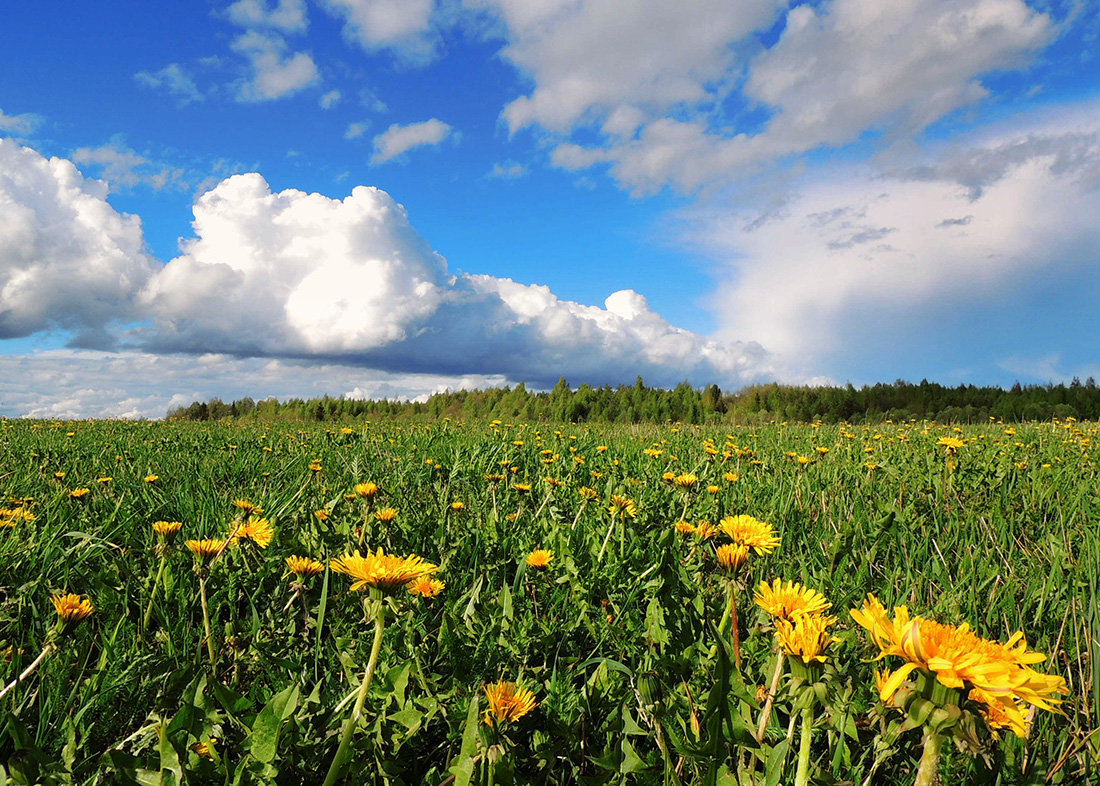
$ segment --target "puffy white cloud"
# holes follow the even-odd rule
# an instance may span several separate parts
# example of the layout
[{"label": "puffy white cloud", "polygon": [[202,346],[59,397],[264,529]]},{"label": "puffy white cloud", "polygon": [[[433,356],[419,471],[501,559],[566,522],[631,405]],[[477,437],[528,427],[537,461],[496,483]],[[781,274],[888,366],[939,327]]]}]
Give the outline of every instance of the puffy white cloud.
[{"label": "puffy white cloud", "polygon": [[236,38],[231,45],[232,49],[245,57],[249,61],[250,77],[237,85],[237,99],[244,102],[258,102],[272,100],[294,94],[319,81],[319,73],[311,56],[307,52],[288,53],[286,41],[278,34],[267,34],[252,30]]},{"label": "puffy white cloud", "polygon": [[1074,272],[1094,281],[1100,264],[1100,228],[1095,217],[1100,214],[1100,101],[1079,109],[1053,109],[1047,117],[1018,121],[955,143],[922,160],[877,171],[869,166],[817,172],[777,207],[762,214],[757,210],[691,210],[694,237],[729,264],[727,280],[712,301],[724,335],[756,339],[781,356],[799,359],[803,369],[817,370],[852,340],[866,350],[869,319],[874,319],[873,337],[894,336],[894,348],[944,340],[941,326],[953,319],[965,325],[967,346],[990,341],[1002,331],[984,330],[958,314],[971,313],[1009,297],[1025,303],[1036,282]]},{"label": "puffy white cloud", "polygon": [[345,131],[344,138],[347,140],[355,139],[363,136],[370,124],[366,122],[353,122],[348,125]]},{"label": "puffy white cloud", "polygon": [[486,276],[454,275],[410,225],[404,210],[382,191],[359,186],[343,201],[292,190],[274,193],[257,173],[229,178],[195,202],[194,238],[182,244],[182,253],[149,283],[142,297],[155,326],[140,337],[149,351],[220,352],[241,356],[312,357],[394,371],[451,374],[493,374],[551,384],[562,373],[573,382],[620,382],[641,374],[652,383],[673,384],[685,380],[733,385],[769,373],[768,357],[759,345],[714,342],[671,325],[650,310],[643,296],[629,290],[611,295],[603,308],[560,300],[546,287]]},{"label": "puffy white cloud", "polygon": [[144,183],[158,190],[170,184],[179,184],[184,176],[183,170],[154,162],[130,149],[119,139],[114,139],[111,143],[98,147],[80,147],[72,153],[72,160],[77,164],[98,168],[100,178],[107,181],[113,189],[127,188]]},{"label": "puffy white cloud", "polygon": [[[1051,18],[1028,7],[1022,0],[831,0],[815,8],[803,3],[788,11],[780,39],[766,50],[758,34],[772,25],[787,4],[784,0],[711,1],[691,3],[608,0],[552,0],[534,4],[517,0],[477,0],[500,15],[508,42],[501,53],[533,80],[533,90],[509,104],[502,113],[512,131],[533,125],[549,131],[558,143],[551,156],[554,164],[572,171],[606,163],[619,184],[641,195],[669,186],[684,191],[725,184],[775,160],[820,148],[849,144],[868,131],[881,132],[891,141],[910,137],[954,111],[988,96],[980,77],[993,72],[1023,68],[1055,37]],[[771,113],[762,127],[738,127],[738,105]],[[601,142],[578,145],[571,135],[584,125],[597,129]]]},{"label": "puffy white cloud", "polygon": [[198,87],[193,77],[181,66],[177,63],[172,63],[159,70],[151,72],[145,71],[136,73],[134,77],[137,82],[147,87],[164,89],[178,98],[182,105],[203,100],[204,96]]},{"label": "puffy white cloud", "polygon": [[6,115],[0,108],[0,133],[20,135],[24,135],[32,133],[37,126],[41,123],[41,117],[30,113],[26,113],[17,115]]},{"label": "puffy white cloud", "polygon": [[437,119],[433,118],[426,121],[404,125],[393,124],[384,132],[374,137],[373,142],[375,152],[371,159],[371,164],[381,164],[398,156],[415,147],[437,145],[453,133],[451,126]]},{"label": "puffy white cloud", "polygon": [[84,178],[71,161],[45,157],[8,139],[0,139],[0,338],[13,338],[52,328],[84,331],[86,341],[113,321],[130,319],[134,317],[133,298],[149,277],[153,266],[144,251],[141,224],[137,217],[116,212],[107,202],[107,184]]},{"label": "puffy white cloud", "polygon": [[439,39],[432,26],[433,12],[435,8],[435,0],[321,0],[321,5],[331,14],[346,21],[343,30],[345,38],[358,44],[368,51],[388,48],[399,57],[409,62],[422,64],[432,60]]},{"label": "puffy white cloud", "polygon": [[326,93],[320,97],[319,102],[320,107],[326,110],[334,108],[342,99],[342,93],[338,90],[333,90]]},{"label": "puffy white cloud", "polygon": [[352,398],[424,399],[430,394],[450,390],[484,388],[509,384],[500,376],[453,376],[426,374],[396,374],[339,364],[261,359],[242,359],[224,355],[160,355],[137,352],[109,352],[64,349],[38,352],[26,355],[0,355],[0,415],[45,418],[163,418],[169,409],[217,397],[227,402],[246,397],[306,398],[342,394]]},{"label": "puffy white cloud", "polygon": [[226,14],[229,20],[237,25],[251,29],[268,27],[287,33],[303,33],[308,27],[308,19],[304,0],[278,0],[275,7],[271,7],[267,0],[237,0],[226,8]]}]

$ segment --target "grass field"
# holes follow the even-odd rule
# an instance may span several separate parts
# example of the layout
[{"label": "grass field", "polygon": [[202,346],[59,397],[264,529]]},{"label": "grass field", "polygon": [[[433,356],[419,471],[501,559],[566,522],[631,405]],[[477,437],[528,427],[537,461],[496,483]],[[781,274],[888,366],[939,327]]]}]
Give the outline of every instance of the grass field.
[{"label": "grass field", "polygon": [[[953,428],[917,422],[861,427],[774,424],[753,428],[358,423],[339,426],[7,421],[0,423],[3,510],[0,529],[0,676],[10,688],[0,701],[0,783],[321,783],[349,730],[334,777],[346,783],[431,784],[701,783],[915,783],[928,734],[945,741],[934,766],[943,783],[1096,783],[1100,777],[1100,492],[1092,424],[1069,422]],[[874,670],[900,668],[906,659],[881,653],[848,610],[862,608],[869,592],[893,606],[1003,642],[1023,630],[1028,648],[1048,656],[1031,667],[1066,682],[1055,712],[1021,705],[1029,736],[990,729],[978,703],[915,670],[888,706],[880,700]],[[752,601],[760,581],[799,581],[832,603],[823,666],[776,656],[776,620]],[[438,564],[439,594],[415,595],[333,571],[332,559],[378,548]],[[720,522],[744,513],[770,525],[781,544],[719,566],[718,547],[732,543]],[[95,612],[61,631],[51,595],[79,593]],[[536,705],[493,697],[484,688],[503,679],[530,690]],[[204,565],[184,541],[223,538],[241,536]],[[305,580],[287,571],[289,556],[310,557],[326,569]],[[183,523],[175,542],[153,532],[156,521]],[[525,559],[537,548],[553,552],[544,568]],[[378,661],[362,694],[372,650]]]}]

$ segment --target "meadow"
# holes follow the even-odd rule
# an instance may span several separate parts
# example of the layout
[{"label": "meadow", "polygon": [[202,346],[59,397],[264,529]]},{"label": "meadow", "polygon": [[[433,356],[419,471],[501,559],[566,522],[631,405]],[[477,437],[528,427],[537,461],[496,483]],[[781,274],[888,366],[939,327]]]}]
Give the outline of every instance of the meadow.
[{"label": "meadow", "polygon": [[306,424],[0,421],[0,691],[0,784],[364,783],[369,784],[1079,784],[1100,782],[1100,513],[1095,424],[1067,421],[954,427],[914,421],[867,426],[774,423],[757,426],[600,426],[478,422]]}]

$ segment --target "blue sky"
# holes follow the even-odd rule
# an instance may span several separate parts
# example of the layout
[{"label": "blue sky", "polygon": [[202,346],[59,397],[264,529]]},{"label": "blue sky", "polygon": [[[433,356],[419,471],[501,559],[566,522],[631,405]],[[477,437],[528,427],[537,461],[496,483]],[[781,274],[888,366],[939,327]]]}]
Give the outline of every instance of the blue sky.
[{"label": "blue sky", "polygon": [[168,406],[206,397],[321,395],[417,396],[448,387],[569,382],[717,383],[727,390],[762,381],[863,383],[927,378],[950,383],[1041,383],[1100,373],[1095,312],[1100,224],[1100,9],[1095,3],[964,0],[701,1],[691,4],[650,0],[225,0],[182,4],[66,4],[46,17],[33,3],[11,8],[0,34],[0,208],[0,366],[0,415],[160,417]]}]

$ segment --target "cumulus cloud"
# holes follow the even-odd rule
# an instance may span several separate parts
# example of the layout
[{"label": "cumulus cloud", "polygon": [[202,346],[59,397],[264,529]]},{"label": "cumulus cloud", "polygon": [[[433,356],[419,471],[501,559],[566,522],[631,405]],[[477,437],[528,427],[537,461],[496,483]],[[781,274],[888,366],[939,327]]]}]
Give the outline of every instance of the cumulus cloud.
[{"label": "cumulus cloud", "polygon": [[65,418],[163,418],[168,409],[218,397],[227,402],[246,397],[306,398],[342,394],[355,399],[419,399],[447,390],[486,388],[510,383],[503,376],[452,376],[428,374],[396,374],[337,364],[261,359],[243,359],[225,355],[169,356],[135,352],[109,352],[65,349],[38,352],[21,356],[0,355],[0,415],[8,417]]},{"label": "cumulus cloud", "polygon": [[45,157],[8,139],[0,139],[0,338],[13,338],[52,328],[81,331],[88,341],[113,321],[134,318],[133,298],[152,273],[152,264],[144,250],[141,222],[137,217],[116,212],[107,202],[107,184],[84,178],[70,160]]},{"label": "cumulus cloud", "polygon": [[192,76],[181,66],[177,63],[172,63],[157,71],[144,71],[136,73],[134,77],[137,82],[147,87],[166,90],[170,94],[177,97],[181,105],[201,101],[204,97]]},{"label": "cumulus cloud", "polygon": [[252,30],[236,38],[231,45],[232,49],[246,58],[249,64],[250,74],[248,78],[237,85],[237,99],[243,102],[259,102],[273,100],[294,94],[319,81],[319,72],[311,56],[305,52],[289,53],[286,42],[281,36]]},{"label": "cumulus cloud", "polygon": [[[502,115],[512,131],[536,125],[557,140],[551,161],[571,171],[606,163],[617,182],[638,195],[671,186],[685,192],[729,182],[766,163],[826,146],[844,146],[872,130],[892,140],[910,138],[937,120],[988,96],[980,78],[989,73],[1026,67],[1055,36],[1052,18],[1029,8],[1022,0],[832,0],[815,8],[803,3],[788,11],[779,41],[765,50],[761,36],[785,10],[786,0],[627,3],[614,0],[582,0],[532,4],[514,0],[478,0],[500,16],[508,42],[501,53],[532,79],[534,89],[507,105]],[[762,126],[738,127],[737,106],[768,114]],[[576,143],[576,130],[596,130],[599,142]]]},{"label": "cumulus cloud", "polygon": [[292,190],[273,193],[259,174],[231,177],[195,202],[194,238],[148,285],[141,298],[155,324],[141,339],[149,351],[220,352],[239,356],[310,357],[400,372],[456,374],[497,374],[538,383],[551,383],[561,374],[576,382],[620,382],[640,374],[654,383],[671,384],[687,379],[700,384],[713,381],[728,386],[769,373],[767,354],[757,345],[715,342],[673,326],[651,311],[642,295],[628,290],[612,294],[602,308],[558,299],[547,287],[487,276],[450,274],[445,263],[412,228],[403,209],[379,189],[358,187],[343,201]]},{"label": "cumulus cloud", "polygon": [[80,147],[72,153],[72,160],[78,164],[98,169],[100,178],[108,182],[112,189],[129,188],[139,184],[145,184],[157,190],[174,183],[179,184],[184,176],[183,170],[154,162],[130,149],[118,138],[110,143],[99,147]]},{"label": "cumulus cloud", "polygon": [[0,108],[0,133],[19,135],[24,135],[32,133],[41,122],[41,117],[30,113],[26,113],[17,115],[6,115]]},{"label": "cumulus cloud", "polygon": [[393,124],[384,132],[374,137],[373,142],[375,152],[371,159],[371,164],[380,164],[391,160],[416,147],[438,145],[452,133],[451,126],[437,119],[433,118],[426,121],[404,125]]},{"label": "cumulus cloud", "polygon": [[304,33],[308,26],[308,20],[304,0],[278,0],[273,8],[267,0],[237,0],[226,8],[227,18],[233,23],[250,29],[267,27],[286,33]]},{"label": "cumulus cloud", "polygon": [[438,34],[433,30],[432,22],[435,0],[321,0],[321,4],[329,13],[345,22],[343,30],[345,38],[358,44],[368,51],[388,49],[409,64],[425,64],[434,57],[438,43]]},{"label": "cumulus cloud", "polygon": [[[712,302],[724,335],[756,339],[783,356],[798,356],[811,368],[855,340],[864,351],[869,339],[889,335],[910,352],[924,340],[942,341],[938,326],[959,319],[969,347],[1000,334],[953,315],[963,305],[966,315],[1010,297],[1026,304],[1028,290],[1049,278],[1073,275],[1094,281],[1099,263],[1100,229],[1094,217],[1100,214],[1100,102],[1078,110],[1052,110],[1052,118],[1018,122],[956,142],[919,161],[878,170],[868,166],[815,173],[774,210],[691,210],[695,237],[730,266],[728,278]],[[873,332],[867,332],[868,319],[875,319]]]},{"label": "cumulus cloud", "polygon": [[320,97],[319,102],[321,108],[326,110],[331,109],[338,105],[342,98],[342,93],[338,90],[333,90],[326,93]]},{"label": "cumulus cloud", "polygon": [[363,136],[370,124],[366,122],[352,122],[347,127],[345,131],[344,138],[347,140],[355,139]]}]

